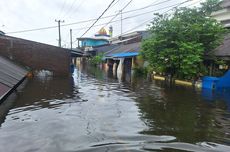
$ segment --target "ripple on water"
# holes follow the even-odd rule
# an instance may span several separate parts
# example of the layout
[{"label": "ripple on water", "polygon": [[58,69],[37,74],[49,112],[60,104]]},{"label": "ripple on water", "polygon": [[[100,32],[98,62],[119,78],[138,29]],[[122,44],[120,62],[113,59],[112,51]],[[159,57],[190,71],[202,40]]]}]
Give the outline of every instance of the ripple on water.
[{"label": "ripple on water", "polygon": [[137,152],[146,151],[181,152],[181,151],[208,152],[218,151],[225,152],[230,152],[229,131],[229,114],[226,110],[224,104],[210,103],[203,102],[199,95],[192,90],[172,87],[165,87],[154,82],[140,81],[123,83],[103,77],[101,77],[101,70],[98,78],[94,75],[79,73],[74,75],[72,79],[50,79],[45,82],[37,80],[31,80],[24,89],[24,93],[19,95],[14,107],[6,114],[6,120],[2,124],[0,131],[0,151],[34,151],[64,152],[91,151],[95,152],[114,151],[120,152],[127,151]]}]

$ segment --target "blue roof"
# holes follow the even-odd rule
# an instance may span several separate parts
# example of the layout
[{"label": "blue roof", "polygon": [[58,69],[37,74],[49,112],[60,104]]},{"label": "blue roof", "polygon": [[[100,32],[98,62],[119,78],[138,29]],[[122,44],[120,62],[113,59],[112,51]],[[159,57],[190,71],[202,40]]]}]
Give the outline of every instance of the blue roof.
[{"label": "blue roof", "polygon": [[113,54],[111,56],[115,58],[120,58],[131,57],[136,56],[140,53],[138,52],[127,52],[123,53],[119,53]]}]

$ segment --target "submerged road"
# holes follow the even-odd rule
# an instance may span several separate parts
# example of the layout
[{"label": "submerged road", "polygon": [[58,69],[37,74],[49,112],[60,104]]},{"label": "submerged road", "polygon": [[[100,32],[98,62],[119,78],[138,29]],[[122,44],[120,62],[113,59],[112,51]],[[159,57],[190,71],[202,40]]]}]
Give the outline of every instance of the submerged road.
[{"label": "submerged road", "polygon": [[183,151],[206,152],[230,152],[230,114],[227,101],[217,100],[212,101],[203,99],[201,91],[196,91],[191,88],[179,87],[170,87],[159,82],[150,82],[141,78],[132,78],[131,82],[121,82],[116,79],[110,77],[105,73],[95,68],[84,68],[76,69],[73,77],[67,78],[58,78],[38,76],[28,81],[23,89],[21,89],[0,106],[0,151],[9,152],[19,151],[64,152],[87,151],[101,152],[114,151],[168,151],[179,152]]}]

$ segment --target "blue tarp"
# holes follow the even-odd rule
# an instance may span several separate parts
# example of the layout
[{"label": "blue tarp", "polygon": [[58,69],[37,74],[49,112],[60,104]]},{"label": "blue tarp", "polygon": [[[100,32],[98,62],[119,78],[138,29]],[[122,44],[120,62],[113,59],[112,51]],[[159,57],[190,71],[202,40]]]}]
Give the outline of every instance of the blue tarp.
[{"label": "blue tarp", "polygon": [[202,87],[204,89],[215,89],[230,88],[230,69],[224,76],[220,77],[208,77],[208,76],[203,78],[202,83],[203,84]]},{"label": "blue tarp", "polygon": [[217,84],[217,88],[230,88],[230,70],[228,70],[224,76],[220,77],[220,79]]},{"label": "blue tarp", "polygon": [[206,76],[202,78],[202,88],[205,89],[215,89],[216,87],[217,82],[218,84],[219,78],[215,77],[214,77]]},{"label": "blue tarp", "polygon": [[112,54],[111,56],[115,58],[123,58],[136,56],[140,53],[138,52],[126,52],[124,53],[120,53]]}]

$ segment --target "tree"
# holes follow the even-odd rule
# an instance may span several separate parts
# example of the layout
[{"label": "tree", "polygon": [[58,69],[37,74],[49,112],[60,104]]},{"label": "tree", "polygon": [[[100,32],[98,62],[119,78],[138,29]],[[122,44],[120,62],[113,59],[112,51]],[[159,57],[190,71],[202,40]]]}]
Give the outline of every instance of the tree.
[{"label": "tree", "polygon": [[201,4],[202,8],[201,6],[200,11],[204,13],[206,16],[210,16],[212,12],[217,11],[221,9],[220,2],[220,0],[208,0],[202,3]]},{"label": "tree", "polygon": [[103,53],[101,53],[97,55],[92,57],[90,60],[90,63],[94,65],[97,65],[103,62],[103,57],[104,57]]},{"label": "tree", "polygon": [[[156,72],[165,73],[172,75],[172,76],[187,79],[192,79],[196,77],[199,73],[204,73],[204,69],[203,65],[204,55],[208,52],[216,48],[222,41],[224,35],[226,31],[220,23],[213,19],[207,16],[207,14],[210,14],[210,8],[216,8],[213,3],[205,3],[199,8],[179,8],[171,15],[166,14],[164,15],[155,14],[156,16],[151,23],[149,30],[152,34],[152,37],[142,42],[142,53],[144,57],[150,64]],[[207,4],[212,4],[211,6]],[[205,11],[208,10],[209,12]]]}]

